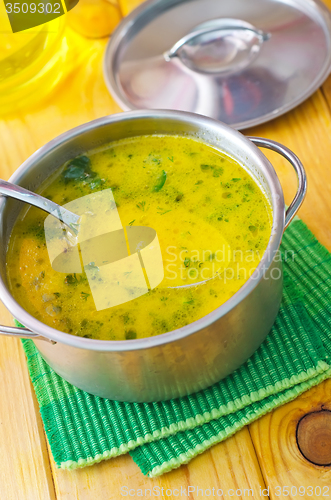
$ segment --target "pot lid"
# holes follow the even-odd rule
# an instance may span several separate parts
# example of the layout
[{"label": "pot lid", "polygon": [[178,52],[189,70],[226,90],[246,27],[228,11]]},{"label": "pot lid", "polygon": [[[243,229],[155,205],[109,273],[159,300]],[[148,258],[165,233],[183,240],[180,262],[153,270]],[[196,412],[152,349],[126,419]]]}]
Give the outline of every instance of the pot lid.
[{"label": "pot lid", "polygon": [[242,129],[268,121],[290,110],[312,94],[327,77],[331,68],[331,13],[320,1],[306,0],[220,0],[148,0],[122,21],[108,44],[104,61],[104,75],[109,91],[124,110],[147,108],[152,109],[172,109],[194,112],[217,119],[237,129]]}]

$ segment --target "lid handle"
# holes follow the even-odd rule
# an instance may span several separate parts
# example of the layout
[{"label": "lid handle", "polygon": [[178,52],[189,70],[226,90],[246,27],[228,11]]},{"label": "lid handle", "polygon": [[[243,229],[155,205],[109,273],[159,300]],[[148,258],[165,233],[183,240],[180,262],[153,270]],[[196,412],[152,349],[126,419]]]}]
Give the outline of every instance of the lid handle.
[{"label": "lid handle", "polygon": [[256,28],[251,24],[241,20],[228,18],[216,19],[197,25],[194,30],[177,41],[170,50],[164,53],[164,58],[168,62],[177,57],[185,66],[194,71],[207,74],[221,74],[235,72],[241,70],[255,60],[264,42],[270,38],[270,33],[266,33]]},{"label": "lid handle", "polygon": [[56,342],[52,340],[35,333],[28,329],[24,327],[15,327],[0,325],[0,335],[9,336],[20,338],[43,340],[51,343],[52,344],[56,344]]},{"label": "lid handle", "polygon": [[287,147],[275,141],[258,137],[252,137],[248,136],[247,138],[253,142],[257,147],[269,149],[283,156],[293,167],[296,173],[298,181],[298,186],[296,194],[290,205],[287,209],[285,215],[285,224],[284,229],[286,229],[300,208],[304,200],[307,189],[307,179],[305,170],[299,158]]}]

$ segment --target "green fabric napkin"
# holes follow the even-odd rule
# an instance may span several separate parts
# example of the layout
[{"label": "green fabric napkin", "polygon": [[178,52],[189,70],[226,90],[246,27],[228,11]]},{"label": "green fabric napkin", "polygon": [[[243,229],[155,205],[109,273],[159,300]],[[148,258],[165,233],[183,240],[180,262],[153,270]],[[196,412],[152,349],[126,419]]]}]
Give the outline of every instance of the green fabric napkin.
[{"label": "green fabric napkin", "polygon": [[251,358],[233,374],[209,388],[189,396],[164,402],[152,403],[122,403],[96,397],[78,389],[65,381],[54,372],[40,356],[32,341],[23,339],[31,379],[35,389],[46,432],[56,465],[64,469],[73,469],[86,466],[130,451],[132,457],[146,475],[154,477],[181,465],[211,446],[225,439],[269,411],[293,399],[306,390],[331,376],[330,363],[331,355],[331,255],[315,238],[302,221],[296,221],[285,232],[281,248],[284,260],[285,282],[282,305],[273,328],[265,341]]}]

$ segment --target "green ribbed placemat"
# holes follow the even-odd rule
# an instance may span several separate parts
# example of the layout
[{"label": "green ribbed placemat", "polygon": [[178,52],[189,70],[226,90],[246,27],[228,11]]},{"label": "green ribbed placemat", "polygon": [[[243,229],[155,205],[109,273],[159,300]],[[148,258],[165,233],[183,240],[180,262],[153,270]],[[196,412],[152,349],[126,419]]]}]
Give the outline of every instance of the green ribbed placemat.
[{"label": "green ribbed placemat", "polygon": [[116,402],[92,396],[74,387],[62,379],[43,361],[32,341],[24,340],[23,345],[27,356],[30,375],[35,389],[50,446],[57,466],[66,469],[81,467],[133,450],[131,454],[144,473],[152,477],[185,463],[211,445],[224,439],[265,413],[290,400],[331,375],[331,370],[328,363],[331,355],[331,300],[329,287],[331,279],[331,255],[315,238],[301,221],[295,221],[287,230],[283,238],[282,251],[289,250],[288,259],[284,264],[286,275],[282,306],[274,326],[266,340],[252,357],[232,375],[211,387],[193,395],[165,402],[136,404]]}]

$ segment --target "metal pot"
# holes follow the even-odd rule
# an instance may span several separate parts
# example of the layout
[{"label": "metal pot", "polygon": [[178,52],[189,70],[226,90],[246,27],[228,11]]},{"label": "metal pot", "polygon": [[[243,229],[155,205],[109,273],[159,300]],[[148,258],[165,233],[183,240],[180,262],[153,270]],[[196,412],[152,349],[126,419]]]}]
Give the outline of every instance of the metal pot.
[{"label": "metal pot", "polygon": [[[257,138],[247,138],[224,124],[202,116],[183,112],[165,111],[135,111],[104,117],[75,128],[63,134],[38,150],[13,174],[10,181],[33,191],[55,170],[66,161],[82,153],[112,141],[131,136],[158,134],[170,134],[190,136],[198,138],[238,160],[262,186],[272,205],[273,215],[272,232],[268,246],[255,272],[235,295],[217,309],[200,319],[182,328],[150,338],[124,341],[102,341],[79,337],[56,330],[40,322],[23,309],[14,299],[9,290],[6,275],[6,250],[11,231],[22,206],[21,202],[3,198],[0,202],[0,242],[2,240],[0,262],[0,298],[15,318],[28,328],[0,327],[0,334],[29,338],[33,340],[41,355],[58,374],[74,385],[92,394],[116,400],[142,402],[163,400],[185,395],[207,387],[231,373],[250,357],[263,341],[270,330],[278,312],[282,296],[282,265],[277,254],[283,233],[303,201],[306,190],[306,179],[304,169],[298,158],[284,146],[269,140]],[[286,158],[296,170],[299,182],[298,192],[286,212],[282,189],[272,165],[256,146],[265,147],[276,151]]]}]

